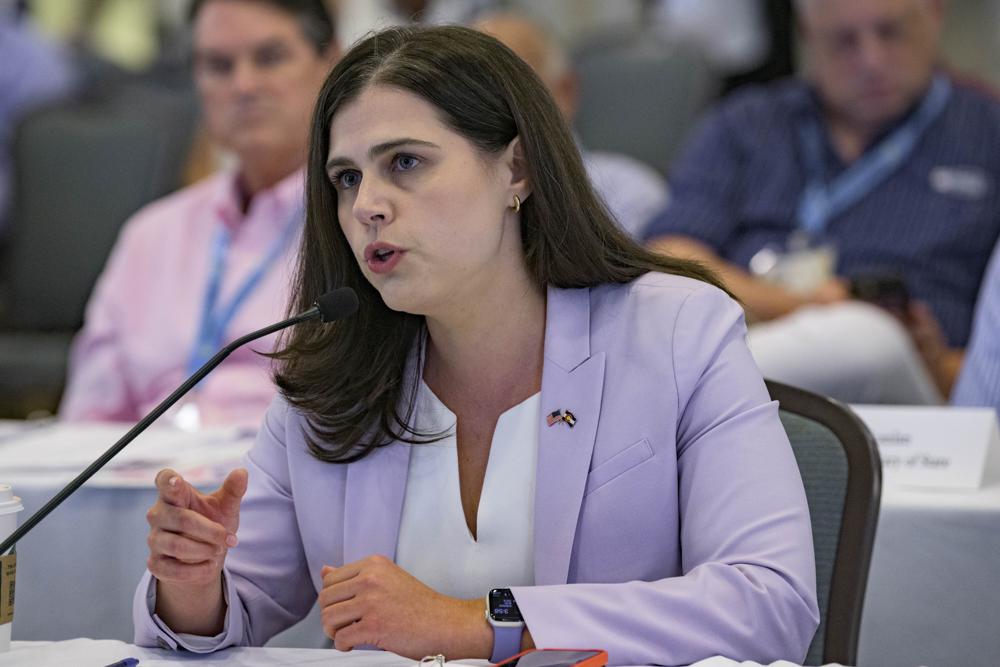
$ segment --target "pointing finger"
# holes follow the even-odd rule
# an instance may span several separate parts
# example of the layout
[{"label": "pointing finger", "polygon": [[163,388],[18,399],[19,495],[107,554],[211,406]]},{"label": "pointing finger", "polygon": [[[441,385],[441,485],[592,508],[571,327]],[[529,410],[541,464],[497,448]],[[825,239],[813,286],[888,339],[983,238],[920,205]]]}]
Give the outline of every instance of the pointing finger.
[{"label": "pointing finger", "polygon": [[237,514],[243,497],[247,491],[248,481],[248,471],[241,467],[230,472],[218,490],[213,494],[219,502],[219,507],[221,511],[229,515],[233,515]]}]

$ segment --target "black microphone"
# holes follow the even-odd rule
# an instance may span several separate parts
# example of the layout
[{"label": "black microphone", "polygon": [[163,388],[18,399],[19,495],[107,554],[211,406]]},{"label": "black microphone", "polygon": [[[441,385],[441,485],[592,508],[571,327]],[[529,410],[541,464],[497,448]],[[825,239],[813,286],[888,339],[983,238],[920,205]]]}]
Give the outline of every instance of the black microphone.
[{"label": "black microphone", "polygon": [[0,556],[8,552],[19,540],[103,467],[143,431],[147,428],[236,349],[247,343],[288,327],[310,320],[317,319],[327,323],[353,315],[359,306],[358,298],[354,290],[348,287],[343,287],[331,291],[319,297],[312,308],[298,315],[263,328],[238,338],[223,348],[150,412],[111,447],[15,530],[0,545]]}]

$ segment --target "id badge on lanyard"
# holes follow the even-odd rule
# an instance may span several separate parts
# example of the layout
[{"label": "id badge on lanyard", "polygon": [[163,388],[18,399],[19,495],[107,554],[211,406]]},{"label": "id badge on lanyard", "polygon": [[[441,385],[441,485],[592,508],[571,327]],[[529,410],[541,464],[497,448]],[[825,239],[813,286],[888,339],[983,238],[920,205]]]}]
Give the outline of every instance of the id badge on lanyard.
[{"label": "id badge on lanyard", "polygon": [[[228,255],[232,240],[229,231],[224,227],[219,228],[212,248],[209,278],[206,288],[197,335],[189,355],[186,372],[190,376],[219,351],[223,344],[225,333],[240,309],[260,284],[266,275],[281,257],[299,228],[303,217],[301,209],[296,209],[279,237],[274,241],[266,254],[235,292],[229,303],[219,303],[221,285],[226,269]],[[195,400],[188,400],[178,407],[171,418],[176,427],[189,431],[199,430],[202,416]],[[200,388],[195,385],[190,396],[195,397]]]},{"label": "id badge on lanyard", "polygon": [[815,290],[834,275],[837,262],[837,250],[825,235],[829,222],[873,191],[895,172],[912,153],[928,128],[942,114],[951,94],[951,85],[946,77],[938,75],[933,80],[928,92],[910,118],[830,182],[824,178],[823,136],[818,122],[815,118],[805,119],[798,128],[799,139],[807,180],[796,211],[797,227],[783,247],[773,244],[764,247],[751,258],[749,269],[757,276],[781,285],[795,293],[807,293]]}]

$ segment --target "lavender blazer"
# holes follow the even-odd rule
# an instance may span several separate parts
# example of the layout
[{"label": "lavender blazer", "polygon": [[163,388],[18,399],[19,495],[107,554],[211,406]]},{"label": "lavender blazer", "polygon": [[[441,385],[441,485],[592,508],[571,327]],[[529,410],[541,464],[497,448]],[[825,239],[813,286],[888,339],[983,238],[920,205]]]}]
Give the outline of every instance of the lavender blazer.
[{"label": "lavender blazer", "polygon": [[[577,415],[577,426],[540,424],[534,527],[535,586],[512,589],[537,646],[607,648],[612,664],[683,665],[714,655],[761,662],[802,659],[818,623],[812,541],[807,505],[799,472],[773,403],[746,346],[742,309],[721,291],[698,281],[662,274],[649,274],[629,284],[574,290],[548,289],[541,413],[565,407]],[[395,555],[411,446],[396,442],[351,465],[321,463],[309,454],[302,438],[303,417],[279,399],[271,406],[257,442],[247,456],[251,484],[241,510],[240,545],[228,554],[225,576],[229,610],[224,634],[195,646],[165,629],[148,611],[149,574],[141,581],[135,600],[136,644],[168,643],[206,651],[234,644],[258,645],[307,614],[320,588],[323,564],[340,565],[372,554]]]}]

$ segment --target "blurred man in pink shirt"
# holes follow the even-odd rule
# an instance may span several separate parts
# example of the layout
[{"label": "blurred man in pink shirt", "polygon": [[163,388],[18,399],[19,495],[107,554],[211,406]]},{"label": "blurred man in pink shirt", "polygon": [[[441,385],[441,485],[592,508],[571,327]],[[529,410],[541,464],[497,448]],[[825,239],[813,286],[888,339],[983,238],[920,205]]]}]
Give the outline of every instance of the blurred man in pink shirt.
[{"label": "blurred man in pink shirt", "polygon": [[[195,77],[209,138],[236,157],[235,166],[143,208],[126,224],[88,303],[84,327],[73,344],[67,388],[59,412],[64,419],[130,421],[140,418],[223,345],[282,316],[302,220],[304,167],[310,118],[318,90],[339,53],[333,22],[322,0],[194,0],[191,9]],[[268,359],[259,353],[273,350],[273,336],[237,351],[192,391],[171,417],[181,426],[195,428],[204,425],[257,425],[273,394]]]}]

